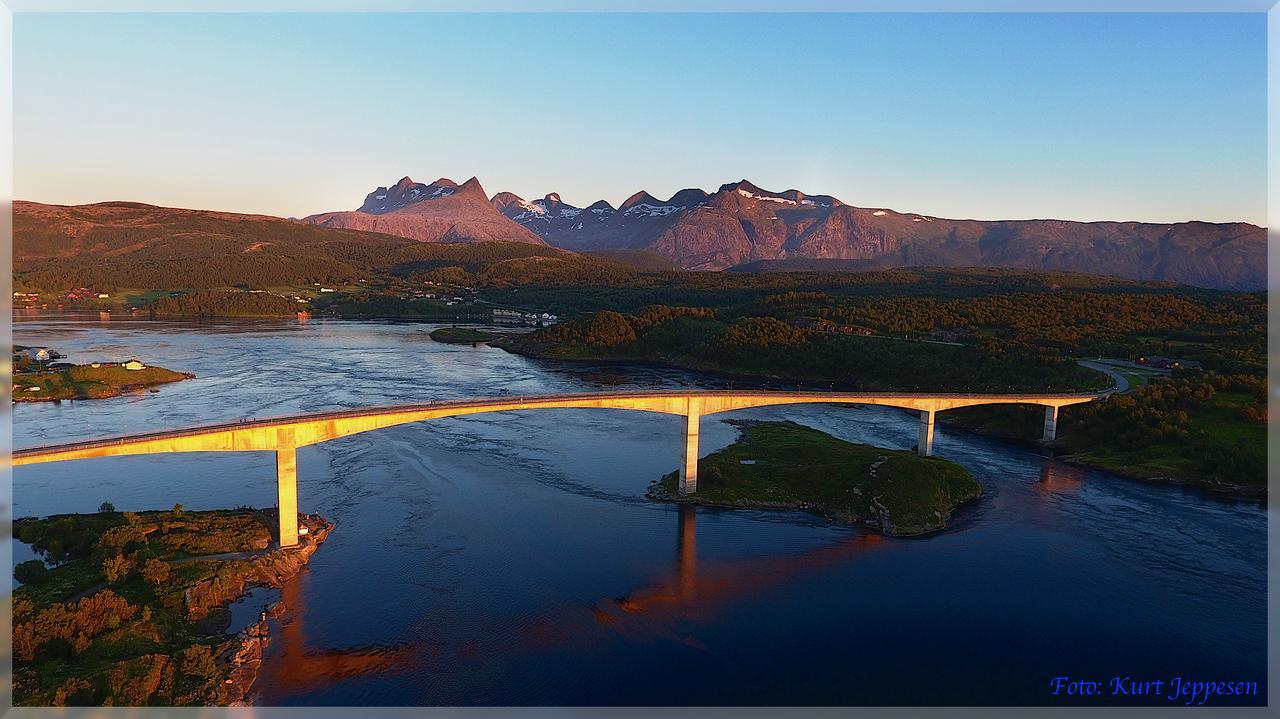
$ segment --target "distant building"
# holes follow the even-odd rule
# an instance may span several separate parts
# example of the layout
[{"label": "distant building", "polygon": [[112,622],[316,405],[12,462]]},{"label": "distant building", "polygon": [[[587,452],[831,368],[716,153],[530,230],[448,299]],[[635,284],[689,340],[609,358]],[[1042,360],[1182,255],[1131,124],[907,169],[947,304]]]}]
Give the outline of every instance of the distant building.
[{"label": "distant building", "polygon": [[1146,356],[1137,358],[1137,363],[1141,365],[1158,369],[1201,369],[1201,363],[1197,361],[1177,358],[1173,358],[1161,356]]},{"label": "distant building", "polygon": [[146,369],[146,365],[135,359],[130,359],[121,365],[127,370],[141,370]]},{"label": "distant building", "polygon": [[100,299],[107,299],[110,297],[109,293],[100,293],[96,296]]},{"label": "distant building", "polygon": [[543,313],[525,312],[518,310],[496,308],[491,311],[495,323],[536,326],[543,326],[558,323],[558,317],[550,313]]},{"label": "distant building", "polygon": [[25,354],[30,360],[40,362],[47,362],[58,354],[45,348],[30,347],[25,350]]}]

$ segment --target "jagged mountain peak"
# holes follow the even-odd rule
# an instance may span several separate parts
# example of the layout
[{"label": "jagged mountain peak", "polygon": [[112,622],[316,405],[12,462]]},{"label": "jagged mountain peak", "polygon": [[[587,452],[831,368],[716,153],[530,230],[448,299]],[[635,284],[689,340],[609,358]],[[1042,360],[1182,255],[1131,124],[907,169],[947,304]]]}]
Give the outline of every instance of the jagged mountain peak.
[{"label": "jagged mountain peak", "polygon": [[456,186],[459,193],[465,193],[477,196],[483,199],[487,202],[487,195],[477,177],[473,176],[460,186]]},{"label": "jagged mountain peak", "polygon": [[[382,214],[395,211],[417,202],[432,200],[453,195],[463,189],[450,179],[442,177],[427,185],[413,181],[409,176],[405,176],[390,187],[379,187],[367,195],[364,204],[356,211],[371,214]],[[477,182],[475,187],[479,187]]]},{"label": "jagged mountain peak", "polygon": [[546,244],[543,240],[527,228],[512,221],[497,209],[497,203],[491,204],[477,178],[472,177],[460,185],[448,177],[440,177],[428,185],[413,181],[408,175],[389,187],[379,187],[367,196],[363,205],[355,211],[322,213],[302,218],[302,222],[340,228],[366,230],[391,234],[427,242],[482,242],[494,240]]}]

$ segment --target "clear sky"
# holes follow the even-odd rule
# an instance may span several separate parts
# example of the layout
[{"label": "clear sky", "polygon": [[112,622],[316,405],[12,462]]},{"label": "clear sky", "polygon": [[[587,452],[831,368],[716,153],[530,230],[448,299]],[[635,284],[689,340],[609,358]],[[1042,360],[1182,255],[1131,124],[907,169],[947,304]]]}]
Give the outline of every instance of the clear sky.
[{"label": "clear sky", "polygon": [[61,204],[116,200],[287,216],[358,207],[369,190],[408,175],[419,181],[478,176],[489,194],[504,190],[533,198],[554,190],[578,206],[603,198],[616,204],[641,188],[663,199],[682,187],[714,188],[744,177],[767,189],[831,194],[860,207],[886,207],[947,217],[1246,221],[1265,224],[1265,14],[952,15],[896,14],[457,15],[431,14],[16,15],[14,24],[15,196]]}]

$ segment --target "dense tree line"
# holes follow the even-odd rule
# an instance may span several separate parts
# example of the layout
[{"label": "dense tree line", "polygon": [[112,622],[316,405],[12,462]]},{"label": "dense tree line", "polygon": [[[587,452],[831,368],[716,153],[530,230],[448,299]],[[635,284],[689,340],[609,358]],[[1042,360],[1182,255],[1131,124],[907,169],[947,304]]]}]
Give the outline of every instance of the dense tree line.
[{"label": "dense tree line", "polygon": [[1109,397],[1103,401],[1072,408],[1061,423],[1069,446],[1120,455],[1170,456],[1187,465],[1185,471],[1199,477],[1227,484],[1262,485],[1266,476],[1265,426],[1266,420],[1266,379],[1253,375],[1220,375],[1213,373],[1178,373],[1174,378],[1155,381],[1131,393]]},{"label": "dense tree line", "polygon": [[[541,355],[662,362],[697,369],[779,379],[847,389],[965,391],[1059,391],[1099,388],[1106,382],[1099,374],[1053,356],[1017,351],[998,354],[969,347],[946,347],[897,339],[859,337],[806,331],[773,317],[739,317],[727,321],[702,308],[646,308],[633,316],[606,310],[526,335],[517,346],[523,351]],[[637,321],[637,317],[667,317],[663,322]]]},{"label": "dense tree line", "polygon": [[796,327],[771,317],[745,317],[739,319],[729,326],[717,339],[717,343],[727,347],[742,348],[792,347],[806,343],[806,333]]},{"label": "dense tree line", "polygon": [[678,317],[689,317],[705,319],[715,319],[718,313],[714,308],[670,306],[664,305],[648,305],[629,317],[629,321],[637,332],[643,332],[649,329],[663,324]]},{"label": "dense tree line", "polygon": [[146,309],[158,316],[212,317],[287,316],[307,308],[306,304],[268,292],[218,291],[206,291],[163,298],[146,305]]},{"label": "dense tree line", "polygon": [[1069,344],[1088,338],[1184,329],[1190,327],[1235,327],[1246,329],[1265,324],[1265,301],[1260,294],[1211,296],[1198,298],[1152,293],[1109,293],[1071,291],[1048,293],[1011,293],[945,300],[915,297],[860,298],[840,305],[819,307],[820,315],[836,321],[865,324],[895,332],[926,332],[940,328],[1006,328],[1017,339],[1043,339]]}]

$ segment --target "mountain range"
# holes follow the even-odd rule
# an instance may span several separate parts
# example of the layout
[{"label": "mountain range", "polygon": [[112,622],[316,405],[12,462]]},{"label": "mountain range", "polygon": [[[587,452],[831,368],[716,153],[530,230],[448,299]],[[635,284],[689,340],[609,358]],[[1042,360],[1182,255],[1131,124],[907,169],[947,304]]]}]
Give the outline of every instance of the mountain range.
[{"label": "mountain range", "polygon": [[1073,271],[1138,279],[1169,280],[1197,286],[1226,289],[1261,289],[1266,281],[1266,230],[1252,224],[1193,222],[1166,223],[951,219],[878,207],[856,207],[829,195],[809,195],[797,190],[767,191],[745,180],[722,185],[715,193],[686,188],[663,201],[641,190],[615,208],[603,199],[583,208],[566,203],[555,192],[531,201],[506,191],[487,197],[475,177],[460,185],[444,177],[426,186],[405,177],[393,186],[374,189],[357,210],[311,215],[301,222],[332,227],[372,231],[430,242],[477,242],[500,240],[545,244],[579,252],[625,251],[657,253],[683,268],[695,270],[807,268],[880,268],[902,266],[974,266]]},{"label": "mountain range", "polygon": [[546,244],[538,235],[496,211],[477,179],[473,177],[460,185],[443,177],[428,185],[414,182],[407,176],[391,187],[379,187],[369,194],[357,210],[323,213],[302,218],[303,222],[327,227],[369,231],[400,236],[426,242],[464,242],[509,241]]}]

